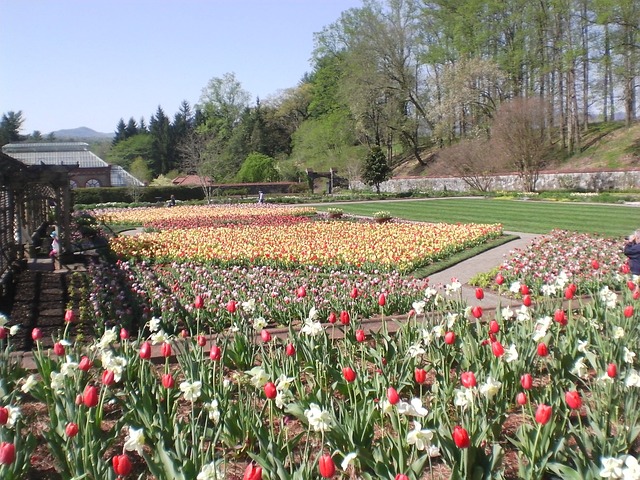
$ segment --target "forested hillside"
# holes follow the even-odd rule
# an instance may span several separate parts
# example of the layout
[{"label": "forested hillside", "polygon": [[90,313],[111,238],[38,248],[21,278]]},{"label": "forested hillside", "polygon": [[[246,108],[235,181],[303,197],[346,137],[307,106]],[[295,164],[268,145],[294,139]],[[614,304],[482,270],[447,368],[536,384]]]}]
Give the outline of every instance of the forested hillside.
[{"label": "forested hillside", "polygon": [[[208,81],[196,106],[185,101],[173,116],[160,107],[147,119],[122,119],[116,127],[112,148],[105,154],[110,162],[156,177],[180,172],[206,175],[217,181],[254,181],[302,178],[307,167],[321,172],[335,166],[344,177],[359,177],[364,159],[377,147],[398,172],[426,172],[439,162],[446,165],[448,174],[462,174],[479,170],[488,173],[504,170],[527,172],[576,161],[611,167],[637,158],[637,129],[631,129],[639,112],[637,99],[640,68],[640,3],[636,0],[435,0],[365,0],[361,8],[346,10],[335,22],[316,33],[311,72],[292,87],[266,99],[251,99],[233,72]],[[629,152],[597,153],[597,145],[634,134]],[[252,163],[242,168],[249,157]]]}]

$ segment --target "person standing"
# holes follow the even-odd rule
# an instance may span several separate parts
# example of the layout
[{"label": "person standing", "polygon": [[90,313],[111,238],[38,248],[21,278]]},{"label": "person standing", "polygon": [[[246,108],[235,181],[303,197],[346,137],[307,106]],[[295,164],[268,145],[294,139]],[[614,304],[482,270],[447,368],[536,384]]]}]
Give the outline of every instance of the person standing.
[{"label": "person standing", "polygon": [[628,237],[624,245],[623,252],[629,259],[629,264],[632,275],[640,276],[640,229],[635,231],[632,235]]}]

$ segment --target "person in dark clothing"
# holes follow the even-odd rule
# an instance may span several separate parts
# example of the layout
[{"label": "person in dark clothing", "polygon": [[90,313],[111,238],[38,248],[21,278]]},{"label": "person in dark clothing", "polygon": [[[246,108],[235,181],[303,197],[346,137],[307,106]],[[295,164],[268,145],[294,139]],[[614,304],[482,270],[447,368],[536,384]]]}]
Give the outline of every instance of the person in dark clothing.
[{"label": "person in dark clothing", "polygon": [[628,257],[629,261],[630,270],[633,275],[640,275],[640,230],[637,230],[634,234],[628,237],[626,243],[625,241],[623,252]]}]

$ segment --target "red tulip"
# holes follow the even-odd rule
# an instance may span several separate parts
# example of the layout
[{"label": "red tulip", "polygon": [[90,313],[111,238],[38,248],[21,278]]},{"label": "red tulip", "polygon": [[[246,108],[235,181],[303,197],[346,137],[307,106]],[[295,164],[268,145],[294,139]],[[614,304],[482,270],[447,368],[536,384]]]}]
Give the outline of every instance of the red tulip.
[{"label": "red tulip", "polygon": [[350,297],[353,299],[356,299],[358,297],[359,293],[357,288],[355,287],[353,287],[350,293]]},{"label": "red tulip", "polygon": [[104,370],[102,374],[102,382],[105,386],[109,386],[113,384],[115,382],[114,373],[113,371],[108,370]]},{"label": "red tulip", "polygon": [[2,327],[0,327],[0,340],[2,340],[6,338],[8,334],[8,330],[6,328]]},{"label": "red tulip", "polygon": [[9,413],[7,408],[5,407],[0,407],[0,425],[5,425],[7,422],[9,417]]},{"label": "red tulip", "polygon": [[71,422],[66,425],[65,431],[65,435],[66,433],[67,437],[71,438],[75,437],[78,433],[79,432],[79,428],[77,424],[72,422]]},{"label": "red tulip", "polygon": [[499,332],[500,328],[500,327],[497,321],[495,320],[491,320],[489,324],[489,333],[491,334],[495,334]]},{"label": "red tulip", "polygon": [[234,300],[229,300],[226,306],[227,311],[232,314],[235,313],[237,308],[236,303]]},{"label": "red tulip", "polygon": [[597,270],[600,266],[598,260],[596,260],[594,259],[591,263],[592,268],[595,270]]},{"label": "red tulip", "polygon": [[578,409],[582,406],[582,401],[580,395],[577,391],[567,391],[565,394],[565,401],[569,407],[569,408],[574,409]]},{"label": "red tulip", "polygon": [[530,295],[527,295],[523,296],[523,305],[527,307],[530,307],[532,303],[531,297]]},{"label": "red tulip", "polygon": [[568,322],[566,313],[562,310],[560,309],[556,309],[554,313],[554,320],[564,326]]},{"label": "red tulip", "polygon": [[382,307],[384,307],[386,304],[386,295],[383,293],[381,293],[378,298],[378,305]]},{"label": "red tulip", "polygon": [[257,466],[252,463],[250,463],[244,471],[244,475],[241,480],[262,480],[262,467]]},{"label": "red tulip", "polygon": [[204,300],[202,296],[200,295],[198,295],[195,297],[194,306],[196,309],[200,309],[203,308],[204,304]]},{"label": "red tulip", "polygon": [[470,438],[467,431],[463,427],[459,426],[454,426],[453,437],[454,442],[457,447],[462,449],[470,447]]},{"label": "red tulip", "polygon": [[516,397],[516,402],[519,406],[523,406],[526,405],[527,401],[528,401],[526,393],[522,392],[519,392]]},{"label": "red tulip", "polygon": [[350,367],[344,367],[342,370],[343,376],[346,381],[350,383],[356,380],[356,372]]},{"label": "red tulip", "polygon": [[304,286],[300,286],[296,291],[296,294],[298,298],[302,298],[306,297],[306,290]]},{"label": "red tulip", "polygon": [[261,332],[261,338],[263,342],[267,342],[271,341],[271,334],[265,329],[264,328]]},{"label": "red tulip", "polygon": [[58,342],[54,344],[53,349],[54,353],[58,356],[64,356],[65,354],[65,346]]},{"label": "red tulip", "polygon": [[526,284],[522,284],[520,287],[520,293],[523,295],[528,295],[530,294],[530,290],[529,288]]},{"label": "red tulip", "polygon": [[476,378],[474,373],[470,371],[466,371],[468,372],[463,372],[460,377],[461,383],[464,387],[469,388],[475,387],[477,384]]},{"label": "red tulip", "polygon": [[566,288],[565,287],[564,294],[565,299],[569,300],[573,299],[574,295],[574,291],[573,290],[570,286]]},{"label": "red tulip", "polygon": [[269,399],[275,399],[277,395],[277,390],[275,385],[273,382],[269,382],[265,384],[264,389],[265,396]]},{"label": "red tulip", "polygon": [[552,414],[552,407],[544,404],[540,404],[537,408],[535,415],[535,421],[542,425],[548,423],[551,418]]},{"label": "red tulip", "polygon": [[91,385],[87,385],[84,390],[82,397],[83,402],[86,407],[89,408],[95,407],[98,403],[98,395],[97,388]]},{"label": "red tulip", "polygon": [[65,312],[64,320],[66,323],[70,323],[74,321],[75,317],[74,312],[72,309],[67,309]]},{"label": "red tulip", "polygon": [[542,357],[546,357],[549,353],[547,345],[544,343],[539,343],[537,347],[537,354]]},{"label": "red tulip", "polygon": [[401,400],[397,391],[394,387],[389,387],[387,390],[387,400],[388,400],[390,404],[395,405]]},{"label": "red tulip", "polygon": [[615,378],[617,374],[617,367],[615,363],[610,363],[607,367],[607,376],[611,378]]},{"label": "red tulip", "polygon": [[198,346],[203,347],[206,345],[207,341],[206,336],[202,335],[198,335],[196,338],[196,339]]},{"label": "red tulip", "polygon": [[360,329],[358,329],[357,331],[356,329],[355,336],[356,340],[361,343],[365,341],[365,334],[364,330]]},{"label": "red tulip", "polygon": [[533,384],[533,379],[531,375],[532,374],[526,373],[521,376],[520,382],[523,389],[528,390],[532,388]]},{"label": "red tulip", "polygon": [[129,332],[125,328],[121,328],[119,335],[120,335],[121,340],[126,340],[130,338],[130,336]]},{"label": "red tulip", "polygon": [[161,346],[161,354],[166,358],[171,357],[172,353],[172,348],[170,344],[166,342],[164,342]]},{"label": "red tulip", "polygon": [[15,444],[6,442],[0,442],[0,465],[8,465],[14,462],[16,457],[15,448]]},{"label": "red tulip", "polygon": [[340,321],[342,325],[348,325],[350,322],[350,316],[348,312],[343,310],[340,314]]},{"label": "red tulip", "polygon": [[474,306],[471,311],[472,314],[474,318],[479,319],[481,316],[482,318],[483,311],[481,307],[479,306]]},{"label": "red tulip", "polygon": [[319,469],[320,473],[323,478],[330,478],[334,476],[336,471],[335,464],[330,454],[323,454],[319,460]]},{"label": "red tulip", "polygon": [[32,328],[32,333],[31,335],[33,340],[35,341],[39,341],[42,337],[42,333],[40,329],[38,328],[34,328],[33,330]]},{"label": "red tulip", "polygon": [[221,351],[220,347],[216,345],[212,345],[209,356],[212,361],[219,361],[221,358]]},{"label": "red tulip", "polygon": [[139,354],[140,358],[143,359],[147,360],[151,358],[151,345],[148,341],[144,341],[140,347]]},{"label": "red tulip", "polygon": [[89,371],[93,365],[91,361],[87,356],[83,356],[80,361],[78,365],[78,368],[82,371]]},{"label": "red tulip", "polygon": [[174,377],[170,374],[163,374],[161,377],[161,382],[164,388],[166,389],[170,389],[174,387],[175,383]]},{"label": "red tulip", "polygon": [[246,468],[244,473],[243,480],[261,480],[262,478],[262,468],[253,464],[249,464]]},{"label": "red tulip", "polygon": [[495,282],[497,285],[501,285],[503,284],[505,280],[502,274],[498,273],[495,278]]},{"label": "red tulip", "polygon": [[475,291],[475,295],[476,299],[481,300],[484,298],[484,292],[482,288],[476,288]]},{"label": "red tulip", "polygon": [[633,291],[632,297],[634,300],[638,300],[640,297],[640,289],[637,288],[634,292]]},{"label": "red tulip", "polygon": [[296,352],[295,346],[293,344],[289,343],[290,344],[287,344],[285,348],[285,352],[287,356],[295,356]]},{"label": "red tulip", "polygon": [[620,270],[622,274],[629,274],[630,272],[630,266],[627,264],[629,263],[625,263],[621,266]]},{"label": "red tulip", "polygon": [[627,286],[630,291],[634,291],[635,290],[637,286],[636,283],[631,280],[630,279],[627,283]]},{"label": "red tulip", "polygon": [[394,480],[409,480],[409,477],[407,475],[403,474],[397,474]]},{"label": "red tulip", "polygon": [[496,341],[491,342],[492,353],[497,357],[500,357],[504,355],[504,348],[500,342],[496,340]]},{"label": "red tulip", "polygon": [[634,308],[632,305],[628,305],[626,306],[625,307],[623,313],[626,318],[629,318],[633,316],[634,312]]},{"label": "red tulip", "polygon": [[420,368],[416,368],[414,372],[414,377],[416,382],[420,384],[424,384],[426,381],[427,376],[427,372],[424,369]]},{"label": "red tulip", "polygon": [[112,462],[113,468],[115,473],[120,476],[125,476],[129,474],[132,470],[132,466],[129,457],[125,454],[120,455],[113,456]]},{"label": "red tulip", "polygon": [[444,340],[445,344],[450,345],[452,345],[455,341],[456,337],[454,332],[452,331],[447,331],[444,336]]},{"label": "red tulip", "polygon": [[335,324],[337,320],[337,316],[336,316],[335,312],[331,312],[328,317],[328,322],[331,324]]}]

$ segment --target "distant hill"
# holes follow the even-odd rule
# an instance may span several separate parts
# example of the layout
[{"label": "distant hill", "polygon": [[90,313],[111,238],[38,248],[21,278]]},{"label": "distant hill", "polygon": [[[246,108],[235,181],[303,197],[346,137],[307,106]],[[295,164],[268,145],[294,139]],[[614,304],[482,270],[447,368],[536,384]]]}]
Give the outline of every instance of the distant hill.
[{"label": "distant hill", "polygon": [[79,127],[72,129],[63,129],[52,132],[58,140],[68,139],[71,140],[92,140],[109,139],[113,138],[114,134],[112,133],[106,133],[98,132],[90,128],[86,127]]}]

